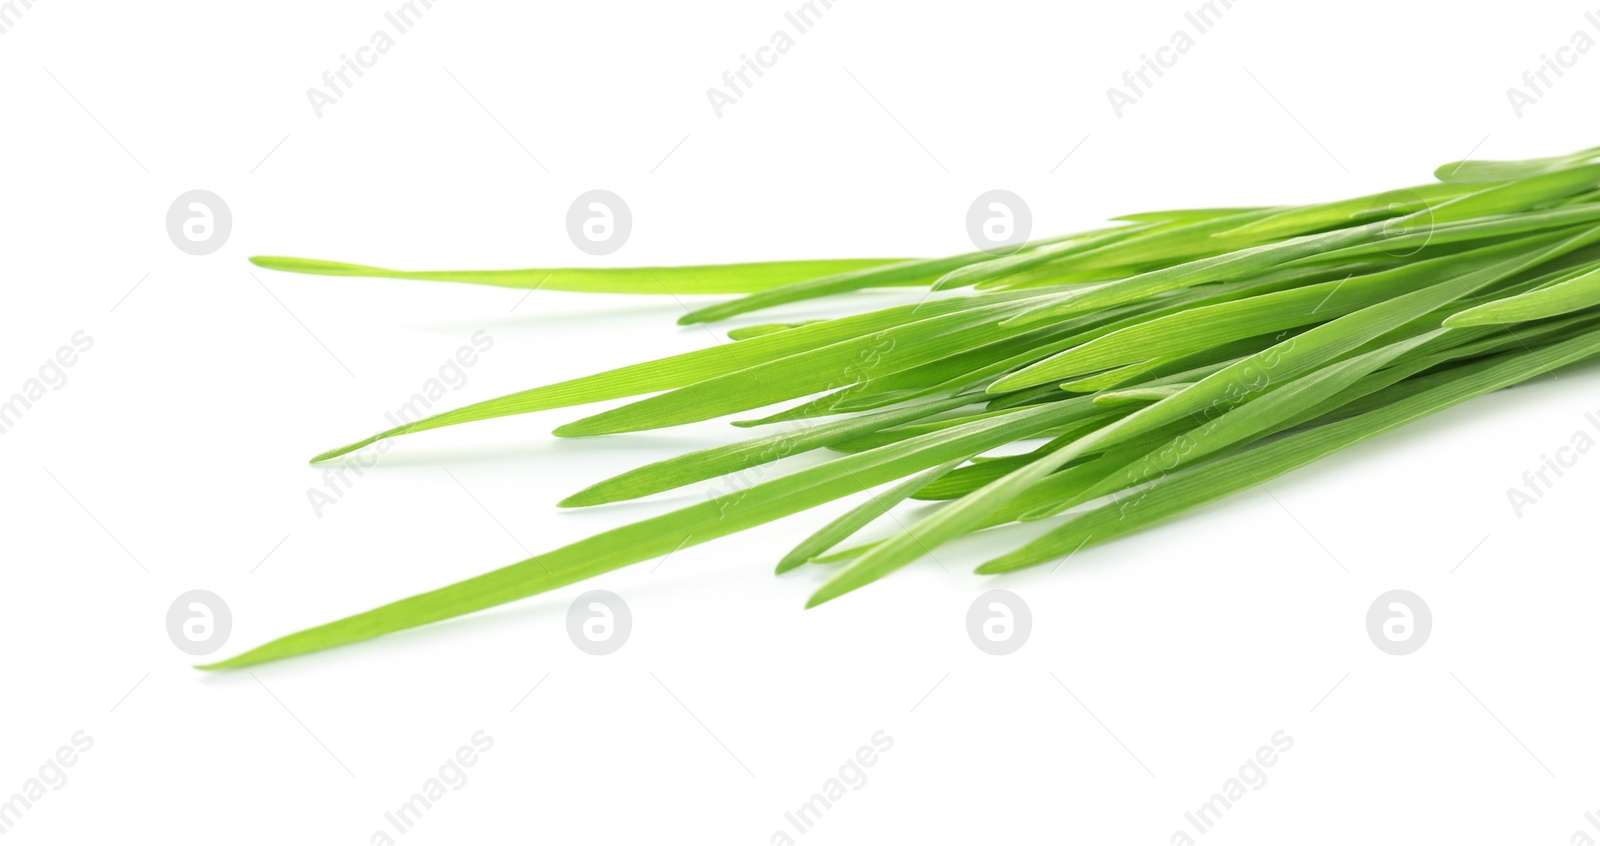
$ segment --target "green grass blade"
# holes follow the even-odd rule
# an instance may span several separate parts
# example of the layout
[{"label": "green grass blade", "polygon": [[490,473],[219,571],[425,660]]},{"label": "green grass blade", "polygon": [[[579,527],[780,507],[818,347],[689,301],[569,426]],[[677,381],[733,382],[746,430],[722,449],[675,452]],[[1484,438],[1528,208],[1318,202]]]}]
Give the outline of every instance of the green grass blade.
[{"label": "green grass blade", "polygon": [[698,294],[731,294],[761,291],[820,276],[856,272],[901,263],[909,260],[877,258],[780,261],[673,267],[565,268],[471,271],[410,271],[314,259],[278,256],[254,256],[249,261],[262,268],[302,274],[456,282],[515,288],[604,293],[693,295]]},{"label": "green grass blade", "polygon": [[971,404],[981,400],[977,395],[940,399],[918,405],[840,420],[688,453],[630,470],[597,483],[562,500],[559,507],[583,507],[634,499],[716,477],[741,472],[794,455]]},{"label": "green grass blade", "polygon": [[1600,266],[1570,271],[1564,278],[1548,286],[1470,308],[1446,318],[1444,326],[1496,325],[1529,321],[1573,312],[1600,304]]},{"label": "green grass blade", "polygon": [[[1509,245],[1497,245],[1418,262],[1359,277],[1340,279],[1192,308],[1132,325],[1059,353],[997,381],[990,390],[999,391],[1013,390],[1132,364],[1175,358],[1214,348],[1235,339],[1264,335],[1327,321],[1414,290],[1507,253],[1548,243],[1554,236],[1536,235]],[[1105,383],[1089,382],[1072,388],[1097,387]]]},{"label": "green grass blade", "polygon": [[1152,387],[1134,387],[1122,389],[1102,391],[1093,397],[1095,404],[1102,406],[1140,405],[1159,401],[1189,388],[1192,383],[1177,383],[1168,385]]},{"label": "green grass blade", "polygon": [[850,537],[873,521],[953,469],[965,459],[956,459],[914,476],[889,490],[876,495],[869,495],[868,500],[835,519],[796,546],[778,562],[774,572],[781,574],[796,568],[827,552]]},{"label": "green grass blade", "polygon": [[1025,331],[1005,328],[1001,320],[1026,306],[1021,303],[1002,303],[905,323],[867,336],[848,339],[703,380],[570,423],[555,429],[556,436],[578,437],[646,430],[702,421],[803,396],[854,385],[874,376],[888,375],[966,349],[978,347]]},{"label": "green grass blade", "polygon": [[911,260],[893,264],[856,269],[794,281],[779,286],[753,291],[738,299],[700,308],[683,315],[677,322],[681,325],[716,322],[740,315],[801,301],[876,287],[924,286],[930,284],[949,268],[960,266],[966,258],[958,256],[953,258]]},{"label": "green grass blade", "polygon": [[745,340],[819,322],[819,320],[808,320],[795,322],[758,324],[736,328],[728,331],[726,336],[731,340]]},{"label": "green grass blade", "polygon": [[1495,182],[1521,178],[1568,167],[1600,156],[1600,146],[1570,154],[1551,157],[1509,161],[1481,160],[1465,160],[1445,164],[1436,169],[1435,177],[1442,182],[1458,183]]},{"label": "green grass blade", "polygon": [[1358,416],[1290,436],[1242,452],[1232,453],[1161,479],[1140,496],[1129,501],[1110,503],[1072,520],[1013,551],[983,564],[976,571],[984,574],[1008,572],[1051,561],[1080,548],[1109,541],[1191,509],[1257,485],[1337,451],[1472,398],[1600,354],[1600,332],[1594,332],[1538,350],[1509,353],[1456,368],[1428,380],[1426,390],[1405,389],[1410,395]]},{"label": "green grass blade", "polygon": [[[929,259],[850,259],[655,268],[568,268],[502,271],[408,271],[287,257],[254,258],[261,267],[293,272],[604,292],[744,295],[691,312],[682,322],[702,322],[869,288],[920,285],[968,291],[832,320],[795,320],[734,328],[717,346],[500,397],[416,420],[315,458],[326,461],[385,437],[493,417],[616,399],[632,401],[557,429],[559,436],[636,432],[757,409],[784,430],[639,467],[578,491],[563,506],[622,501],[724,476],[717,496],[586,539],[477,577],[279,639],[211,667],[248,666],[483,610],[860,493],[888,488],[825,525],[778,563],[780,573],[808,561],[847,561],[810,597],[808,608],[869,584],[962,535],[1070,511],[1073,518],[978,569],[996,572],[1037,564],[1166,519],[1468,398],[1600,354],[1600,147],[1564,156],[1513,162],[1465,161],[1440,168],[1440,183],[1311,205],[1144,213],[1101,229],[1030,243],[1005,256],[976,253]],[[946,501],[882,540],[836,549],[908,499]],[[769,474],[760,466],[818,447],[839,453],[825,461]]]},{"label": "green grass blade", "polygon": [[1032,295],[1002,293],[895,307],[801,326],[793,329],[628,366],[487,400],[390,428],[363,439],[319,454],[311,460],[314,464],[347,454],[383,439],[463,423],[622,398],[659,391],[670,390],[844,340],[865,337],[906,324],[912,316],[933,317]]},{"label": "green grass blade", "polygon": [[1249,211],[1233,215],[1172,226],[1158,226],[1082,244],[1069,244],[1061,248],[1003,257],[952,271],[936,284],[936,290],[961,285],[985,284],[1049,265],[1076,272],[1099,268],[1119,268],[1132,263],[1165,265],[1173,261],[1213,255],[1236,247],[1257,243],[1253,238],[1222,238],[1217,234],[1270,214],[1263,211]]},{"label": "green grass blade", "polygon": [[215,669],[242,667],[335,647],[466,614],[527,597],[771,521],[932,467],[992,448],[1093,411],[1091,403],[1068,401],[1042,407],[1022,409],[1000,419],[976,421],[946,432],[934,433],[878,450],[844,457],[659,516],[614,529],[479,576],[275,640],[235,657],[202,668]]},{"label": "green grass blade", "polygon": [[1167,231],[1168,227],[1154,224],[1131,224],[1088,233],[1081,237],[1005,255],[981,253],[982,258],[951,269],[933,283],[933,290],[937,291],[967,286],[1009,275],[1070,257],[1080,257],[1109,245],[1123,243],[1143,237],[1149,233]]},{"label": "green grass blade", "polygon": [[1114,221],[1180,224],[1193,223],[1221,217],[1229,217],[1252,212],[1274,213],[1279,209],[1272,207],[1218,207],[1214,208],[1179,209],[1138,212],[1120,215],[1110,219]]},{"label": "green grass blade", "polygon": [[1433,225],[1522,211],[1592,189],[1600,182],[1600,164],[1578,166],[1537,174],[1490,186],[1413,213],[1401,220]]},{"label": "green grass blade", "polygon": [[1373,236],[1362,229],[1348,229],[1293,238],[1271,244],[1241,249],[1220,255],[1194,260],[1065,294],[1056,302],[1040,305],[1011,320],[1025,326],[1135,300],[1187,287],[1257,274],[1293,261],[1371,240]]},{"label": "green grass blade", "polygon": [[1326,203],[1291,208],[1218,234],[1224,236],[1255,238],[1262,241],[1295,236],[1330,228],[1340,228],[1373,220],[1401,216],[1445,200],[1453,199],[1473,190],[1471,186],[1449,185],[1433,183]]},{"label": "green grass blade", "polygon": [[[690,312],[678,320],[679,324],[708,323],[759,310],[875,287],[918,286],[933,284],[945,274],[959,268],[993,258],[987,252],[971,252],[943,258],[906,260],[896,263],[804,279],[780,286],[757,291],[739,299],[706,307]],[[1085,233],[1041,240],[1025,246],[1025,254],[1098,234]]]},{"label": "green grass blade", "polygon": [[[1285,343],[1292,349],[1300,339],[1357,338],[1363,343],[1501,280],[1535,267],[1600,239],[1600,226],[1571,235],[1560,233],[1531,236],[1517,241],[1484,248],[1473,253],[1469,264],[1446,266],[1436,272],[1451,277],[1449,281],[1394,297],[1347,314],[1309,330]],[[989,390],[996,392],[1022,387],[1033,379],[1013,378],[997,381]],[[1286,345],[1279,343],[1251,359],[1261,361]],[[1243,369],[1258,366],[1243,362],[1232,367]]]},{"label": "green grass blade", "polygon": [[1360,380],[1399,357],[1448,332],[1442,328],[1325,366],[1267,392],[1260,398],[1217,415],[1201,425],[1180,434],[1133,461],[1084,491],[1081,499],[1056,503],[1051,509],[1029,512],[1023,520],[1040,519],[1099,497],[1144,484],[1241,443],[1247,443],[1298,422],[1303,413],[1348,390]]},{"label": "green grass blade", "polygon": [[906,440],[921,434],[948,429],[976,419],[986,419],[1004,415],[1008,410],[964,412],[956,416],[946,416],[931,420],[881,429],[871,433],[828,445],[833,451],[851,454]]},{"label": "green grass blade", "polygon": [[[1507,215],[1505,220],[1468,220],[1475,217],[1499,215],[1580,191],[1600,180],[1600,165],[1592,165],[1496,185],[1372,227],[1360,226],[1297,237],[1188,262],[1096,286],[1063,297],[1061,301],[1038,306],[1011,321],[1025,325],[1185,287],[1253,274],[1288,262],[1305,259],[1346,260],[1409,248],[1413,238],[1418,247],[1455,238],[1486,237],[1548,227],[1551,221],[1593,220],[1594,208],[1556,209],[1541,217],[1536,214]],[[1409,235],[1393,235],[1394,227],[1420,230]]]},{"label": "green grass blade", "polygon": [[[1077,496],[1088,486],[1101,480],[1115,468],[1137,456],[1145,448],[1142,444],[1134,447],[1110,451],[1086,462],[1069,466],[1051,475],[981,521],[974,532],[1016,521],[1028,512]],[[883,541],[870,541],[853,547],[816,556],[811,563],[832,564],[861,557]]]},{"label": "green grass blade", "polygon": [[1478,289],[1600,239],[1600,227],[1534,251],[1531,255],[1524,252],[1442,283],[1375,305],[1322,325],[1209,376],[1179,392],[1108,425],[953,502],[903,532],[885,540],[843,568],[809,599],[810,608],[862,587],[930,552],[933,548],[980,525],[987,516],[1077,457],[1152,431],[1197,412],[1235,407],[1273,386],[1295,378],[1423,314]]},{"label": "green grass blade", "polygon": [[1296,260],[1296,266],[1313,266],[1328,263],[1346,263],[1383,257],[1417,260],[1462,249],[1473,241],[1494,241],[1535,233],[1594,224],[1600,220],[1600,205],[1562,208],[1488,217],[1435,225],[1422,222],[1403,223],[1403,219],[1387,222],[1379,238]]}]

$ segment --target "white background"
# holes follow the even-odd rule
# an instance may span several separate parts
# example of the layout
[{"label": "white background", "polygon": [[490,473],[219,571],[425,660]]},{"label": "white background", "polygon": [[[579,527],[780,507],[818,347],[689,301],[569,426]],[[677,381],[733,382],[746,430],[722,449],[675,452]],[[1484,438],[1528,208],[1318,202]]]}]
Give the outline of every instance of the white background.
[{"label": "white background", "polygon": [[[214,590],[233,610],[228,655],[276,636],[474,574],[705,495],[703,488],[578,514],[553,508],[562,496],[620,470],[731,437],[724,423],[580,442],[546,434],[581,410],[543,413],[407,438],[318,518],[306,494],[324,483],[308,456],[374,430],[478,329],[495,339],[451,406],[714,342],[670,300],[269,274],[244,262],[252,253],[303,255],[420,268],[643,264],[963,252],[967,204],[993,187],[1023,195],[1043,236],[1141,209],[1317,201],[1427,181],[1434,166],[1458,158],[1550,155],[1593,145],[1600,51],[1590,51],[1518,118],[1505,92],[1581,29],[1600,40],[1583,3],[1238,3],[1119,119],[1105,91],[1173,36],[1197,2],[914,4],[842,0],[719,119],[704,92],[781,27],[792,2],[583,4],[439,3],[319,119],[304,92],[382,27],[393,2],[234,4],[35,1],[0,38],[1,395],[16,391],[79,329],[95,346],[0,441],[5,550],[0,597],[0,800],[17,790],[80,729],[95,745],[6,834],[7,842],[363,843],[479,729],[495,744],[404,838],[411,843],[646,841],[765,843],[878,730],[895,744],[800,842],[1004,841],[1162,844],[1278,730],[1295,744],[1204,841],[1568,843],[1600,802],[1594,699],[1594,516],[1600,459],[1585,457],[1518,519],[1505,492],[1590,422],[1600,369],[1581,369],[1470,403],[1152,531],[1082,554],[1060,569],[985,580],[969,570],[1013,534],[965,540],[849,598],[803,613],[822,570],[772,577],[775,559],[847,502],[475,617],[246,672],[204,675],[166,637],[167,606],[185,590]],[[604,260],[578,253],[564,232],[567,204],[593,187],[617,191],[633,208],[632,240]],[[617,591],[633,609],[633,637],[613,656],[591,657],[566,639],[566,605],[587,586]],[[979,653],[965,633],[967,605],[993,586],[1018,592],[1033,610],[1032,640],[1007,658]],[[1367,605],[1390,588],[1413,589],[1433,608],[1433,637],[1411,657],[1386,656],[1365,635]],[[232,238],[206,258],[180,253],[163,229],[168,204],[194,187],[217,192],[233,210]]]}]

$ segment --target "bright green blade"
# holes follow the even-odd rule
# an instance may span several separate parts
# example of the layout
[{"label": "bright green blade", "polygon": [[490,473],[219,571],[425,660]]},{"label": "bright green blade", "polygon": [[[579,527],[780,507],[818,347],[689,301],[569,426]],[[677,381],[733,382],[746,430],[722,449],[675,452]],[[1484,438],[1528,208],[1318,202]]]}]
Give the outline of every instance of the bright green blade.
[{"label": "bright green blade", "polygon": [[[979,347],[1025,331],[1003,327],[1003,319],[1025,307],[1025,302],[990,305],[906,323],[863,337],[856,337],[706,379],[557,427],[555,434],[564,438],[648,430],[702,421],[824,391],[850,386],[874,376],[888,375],[966,349]],[[771,336],[779,338],[805,330]]]},{"label": "bright green blade", "polygon": [[1012,320],[1018,324],[1029,325],[1119,304],[1187,287],[1230,279],[1237,279],[1264,272],[1294,260],[1308,257],[1371,240],[1372,235],[1358,228],[1292,238],[1271,244],[1241,249],[1221,255],[1198,259],[1072,292],[1051,303],[1042,304]]},{"label": "bright green blade", "polygon": [[[714,347],[522,392],[413,421],[317,458],[333,458],[384,437],[499,416],[622,398],[634,401],[557,429],[560,435],[604,434],[671,426],[756,409],[773,428],[761,436],[640,467],[579,491],[564,506],[627,500],[722,476],[720,495],[446,587],[280,639],[215,666],[242,666],[347,643],[492,607],[883,486],[887,489],[834,519],[779,562],[779,572],[809,561],[848,561],[809,599],[812,606],[862,587],[965,534],[1069,511],[1070,520],[979,569],[985,573],[1041,563],[1209,502],[1456,402],[1600,354],[1600,147],[1567,155],[1516,162],[1465,161],[1440,168],[1440,183],[1311,205],[1146,212],[1105,228],[1027,244],[1006,256],[975,253],[928,259],[854,259],[653,268],[414,272],[303,259],[260,257],[259,267],[325,275],[378,276],[558,290],[745,295],[689,313],[684,322],[711,320],[867,289],[897,286],[972,287],[850,317],[741,326]],[[881,541],[834,550],[906,499],[946,501]],[[780,474],[762,466],[816,447],[839,454]]]},{"label": "bright green blade", "polygon": [[1095,405],[1106,406],[1139,405],[1159,401],[1187,389],[1193,383],[1177,383],[1169,385],[1153,387],[1135,387],[1116,390],[1107,390],[1094,395]]},{"label": "bright green blade", "polygon": [[1439,329],[1328,365],[1276,388],[1258,399],[1219,414],[1198,427],[1185,431],[1121,468],[1081,493],[1083,498],[1055,503],[1050,509],[1030,512],[1023,519],[1040,519],[1099,497],[1145,484],[1233,446],[1280,430],[1283,426],[1297,421],[1306,409],[1316,407],[1347,390],[1369,374],[1427,342],[1445,334],[1448,330]]},{"label": "bright green blade", "polygon": [[382,439],[463,423],[670,390],[844,340],[864,337],[904,325],[912,316],[933,317],[1029,296],[1024,294],[998,293],[890,308],[801,326],[793,329],[620,368],[491,399],[396,426],[353,443],[324,452],[312,459],[313,464],[353,452]]},{"label": "bright green blade", "polygon": [[1249,488],[1352,445],[1467,400],[1600,354],[1600,331],[1531,351],[1513,352],[1461,366],[1420,380],[1416,385],[1404,383],[1395,387],[1404,397],[1366,413],[1218,458],[1159,480],[1134,502],[1113,502],[1078,517],[1018,548],[978,567],[978,573],[1002,573],[1048,562],[1088,545],[1104,543],[1183,512]]},{"label": "bright green blade", "polygon": [[[1392,236],[1392,227],[1421,229],[1411,237],[1422,237],[1419,247],[1449,236],[1453,224],[1462,229],[1486,223],[1472,218],[1506,214],[1585,190],[1600,180],[1600,165],[1589,165],[1494,185],[1384,223],[1378,230],[1359,226],[1297,237],[1187,262],[1093,287],[1065,296],[1057,302],[1040,305],[1011,320],[1026,325],[1195,285],[1251,275],[1288,262],[1315,257],[1327,260],[1335,251],[1348,250],[1340,258],[1362,255],[1349,249],[1362,246],[1382,252],[1397,250],[1406,236]],[[1503,224],[1507,230],[1532,224],[1533,215],[1519,215]],[[1591,209],[1558,209],[1579,214]],[[1482,238],[1477,228],[1466,230]]]},{"label": "bright green blade", "polygon": [[1511,180],[1569,167],[1600,156],[1600,146],[1570,154],[1560,156],[1510,161],[1480,160],[1463,160],[1442,165],[1435,170],[1435,177],[1442,182],[1455,183],[1494,182]]},{"label": "bright green blade", "polygon": [[778,562],[774,572],[781,574],[796,568],[821,555],[847,539],[901,502],[909,498],[959,465],[965,459],[956,459],[912,477],[887,491],[869,496],[868,500],[835,519],[796,546]]},{"label": "bright green blade", "polygon": [[409,271],[314,259],[277,256],[254,256],[249,261],[262,268],[302,274],[456,282],[504,287],[602,293],[694,295],[699,294],[729,294],[761,291],[817,277],[854,272],[901,263],[908,260],[879,258],[782,261],[671,267],[567,268],[470,271]]},{"label": "bright green blade", "polygon": [[937,291],[967,286],[1008,275],[1069,257],[1080,257],[1112,244],[1118,244],[1137,239],[1149,233],[1169,231],[1167,226],[1158,224],[1131,224],[1085,234],[1085,236],[1004,255],[980,253],[981,258],[951,269],[933,283],[933,290]]},{"label": "bright green blade", "polygon": [[[868,410],[934,393],[964,389],[1069,348],[1153,318],[1244,295],[1274,291],[1302,282],[1338,275],[1336,271],[1327,268],[1269,275],[1245,282],[1213,285],[1181,292],[1154,301],[1124,305],[1052,323],[1047,326],[893,373],[869,377],[866,381],[760,419],[734,422],[735,426],[746,427],[773,424],[850,411]],[[1119,384],[1148,373],[1152,367],[1130,367],[1110,381]]]},{"label": "bright green blade", "polygon": [[[1049,443],[1027,453],[994,457],[984,456],[973,459],[973,463],[948,474],[916,494],[915,499],[927,501],[953,500],[961,498],[1014,471],[1077,441],[1128,413],[1132,409],[1122,408],[1113,413],[1089,419],[1078,425],[1068,427]],[[1124,450],[1134,451],[1129,458],[1157,445],[1189,428],[1189,423],[1169,426],[1131,438],[1127,442],[1102,451],[1089,451],[1059,468],[1054,475],[1097,460],[1110,452]]]},{"label": "bright green blade", "polygon": [[1209,409],[1223,411],[1244,403],[1275,385],[1295,378],[1437,308],[1491,284],[1600,239],[1600,226],[1527,254],[1519,254],[1424,289],[1389,300],[1316,327],[1202,379],[1186,389],[1124,417],[949,504],[899,534],[885,540],[840,570],[808,600],[809,608],[861,588],[924,555],[941,544],[978,526],[988,515],[1069,462],[1093,450],[1102,449]]},{"label": "bright green blade", "polygon": [[[1159,430],[1159,426],[1148,429],[1127,425],[1133,417],[1125,417],[1043,455],[972,492],[950,502],[935,512],[895,535],[878,542],[844,567],[815,592],[806,603],[807,608],[815,607],[864,586],[925,555],[949,540],[991,524],[998,511],[1079,458],[1121,438],[1125,441],[1134,435]],[[1118,427],[1130,432],[1124,436]]]},{"label": "bright green blade", "polygon": [[1248,238],[1218,238],[1219,233],[1261,218],[1270,212],[1249,211],[1241,213],[1172,226],[1160,226],[1129,232],[1113,232],[1102,239],[1081,244],[1071,243],[1055,248],[996,258],[952,271],[936,283],[935,290],[996,281],[1047,265],[1080,272],[1087,269],[1119,267],[1133,262],[1162,264],[1209,255],[1258,242]]},{"label": "bright green blade", "polygon": [[808,320],[795,322],[758,324],[736,328],[728,331],[727,335],[730,340],[745,340],[819,322],[818,320]]},{"label": "bright green blade", "polygon": [[829,448],[838,452],[853,454],[911,438],[926,433],[948,429],[976,419],[984,419],[1004,415],[1008,410],[966,412],[960,415],[886,428],[845,441],[830,444]]},{"label": "bright green blade", "polygon": [[1403,218],[1385,222],[1381,236],[1368,241],[1297,260],[1295,266],[1313,266],[1329,263],[1346,263],[1383,257],[1418,260],[1430,256],[1422,251],[1445,255],[1474,241],[1493,241],[1525,235],[1600,222],[1600,205],[1594,205],[1501,215],[1435,225],[1414,221],[1407,224]]},{"label": "bright green blade", "polygon": [[[1102,476],[1063,490],[1054,496],[1043,496],[1044,484],[1017,499],[1015,506],[1031,495],[1036,506],[1015,511],[1011,519],[1027,522],[1048,518],[1107,495],[1119,495],[1155,477],[1143,471],[1153,465],[1171,473],[1199,458],[1187,432],[1180,431],[1160,445],[1135,441],[1115,452],[1122,460],[1112,463],[1101,457]],[[1304,408],[1296,415],[1264,427],[1262,431],[1241,436],[1231,444],[1218,444],[1212,455],[1243,447],[1262,437],[1290,429],[1333,415],[1344,416],[1366,410],[1364,403],[1367,396],[1442,363],[1483,353],[1502,352],[1514,343],[1499,339],[1492,343],[1470,344],[1446,352],[1419,356],[1431,342],[1425,340],[1407,354],[1403,363],[1369,374],[1331,398]],[[1254,403],[1242,407],[1248,410]]]},{"label": "bright green blade", "polygon": [[1448,185],[1433,183],[1327,203],[1289,208],[1272,215],[1221,233],[1218,237],[1245,237],[1267,240],[1300,235],[1320,230],[1410,214],[1441,201],[1455,198],[1473,190],[1472,186]]},{"label": "bright green blade", "polygon": [[966,258],[959,256],[951,258],[914,260],[850,270],[808,278],[754,291],[738,299],[694,310],[679,318],[678,324],[709,323],[760,310],[801,301],[876,287],[922,286],[930,284],[948,269],[960,266]]},{"label": "bright green blade", "polygon": [[895,372],[872,376],[861,382],[756,421],[740,421],[734,425],[762,425],[800,420],[840,413],[871,410],[932,394],[956,391],[988,381],[990,377],[1036,357],[1073,345],[1098,333],[1078,331],[1083,321],[1064,322],[942,357]]},{"label": "bright green blade", "polygon": [[[1110,451],[1091,460],[1064,468],[1049,476],[988,516],[975,527],[975,531],[1017,521],[1030,512],[1080,495],[1083,490],[1102,479],[1113,470],[1139,455],[1147,446],[1141,442],[1136,442],[1133,446]],[[883,541],[872,541],[850,548],[816,556],[812,561],[819,564],[830,564],[861,557]],[[928,492],[933,485],[923,491]]]},{"label": "bright green blade", "polygon": [[[947,272],[992,258],[991,254],[984,252],[973,252],[942,258],[905,260],[895,263],[804,279],[780,286],[757,291],[739,299],[706,307],[690,312],[678,320],[679,324],[708,323],[759,310],[873,287],[919,286],[932,284]],[[1085,239],[1100,233],[1085,233],[1040,240],[1024,247],[1025,254],[1034,250],[1048,249],[1057,244]],[[1136,229],[1140,227],[1120,227],[1119,229]]]},{"label": "bright green blade", "polygon": [[203,669],[243,667],[351,643],[504,604],[759,525],[951,461],[982,452],[1095,411],[1087,400],[1073,400],[1016,411],[1002,418],[976,421],[948,431],[927,434],[903,443],[838,459],[643,521],[614,529],[485,574],[279,639]]},{"label": "bright green blade", "polygon": [[1600,163],[1573,167],[1529,176],[1490,186],[1412,213],[1401,220],[1434,225],[1526,210],[1566,197],[1593,189],[1600,180]]},{"label": "bright green blade", "polygon": [[1114,221],[1183,224],[1253,212],[1262,212],[1273,213],[1279,209],[1269,207],[1219,207],[1215,208],[1180,209],[1141,212],[1119,215],[1110,219]]},{"label": "bright green blade", "polygon": [[1548,286],[1514,296],[1493,301],[1465,310],[1446,318],[1444,326],[1496,325],[1521,322],[1565,314],[1600,304],[1600,266],[1572,270],[1561,280]]},{"label": "bright green blade", "polygon": [[[1251,337],[1323,322],[1417,289],[1454,273],[1464,272],[1485,261],[1548,243],[1552,236],[1538,235],[1505,245],[1497,245],[1410,264],[1364,276],[1329,281],[1185,310],[1130,326],[1054,355],[997,381],[990,390],[997,392],[1018,389],[1141,362],[1173,358],[1213,348],[1236,338]],[[1096,387],[1093,383],[1073,388]]]},{"label": "bright green blade", "polygon": [[582,507],[634,499],[720,476],[738,473],[787,457],[978,402],[982,398],[976,395],[939,399],[909,407],[844,419],[688,453],[637,468],[597,483],[562,500],[560,507]]}]

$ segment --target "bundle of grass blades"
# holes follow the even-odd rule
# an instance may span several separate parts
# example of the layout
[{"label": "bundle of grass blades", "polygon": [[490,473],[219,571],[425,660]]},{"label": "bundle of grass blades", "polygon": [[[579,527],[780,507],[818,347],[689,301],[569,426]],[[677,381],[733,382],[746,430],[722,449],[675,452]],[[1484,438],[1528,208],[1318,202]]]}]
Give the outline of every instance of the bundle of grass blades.
[{"label": "bundle of grass blades", "polygon": [[[825,447],[837,457],[721,496],[610,531],[467,580],[276,640],[210,667],[241,667],[342,645],[522,599],[882,486],[889,486],[818,530],[777,563],[779,573],[817,561],[841,562],[807,607],[863,587],[958,537],[1009,523],[1048,519],[1050,528],[1017,548],[999,550],[977,572],[1000,573],[1051,562],[1263,482],[1431,413],[1600,354],[1600,147],[1567,156],[1525,161],[1463,161],[1438,168],[1435,183],[1320,205],[1166,211],[1121,217],[1112,227],[1032,244],[1006,256],[972,253],[943,258],[779,262],[678,268],[421,273],[292,258],[254,258],[261,267],[302,273],[409,278],[569,290],[744,296],[688,313],[680,323],[721,321],[804,300],[890,286],[932,286],[919,302],[820,321],[753,324],[731,330],[729,343],[488,400],[389,430],[315,457],[329,462],[380,439],[483,419],[629,397],[643,398],[557,428],[560,437],[625,433],[708,420],[784,403],[790,407],[737,425],[757,428],[756,437],[654,463],[598,482],[561,502],[571,508],[640,498]],[[868,524],[908,498],[940,503],[920,520],[872,543],[851,542]]]}]

